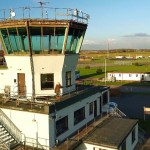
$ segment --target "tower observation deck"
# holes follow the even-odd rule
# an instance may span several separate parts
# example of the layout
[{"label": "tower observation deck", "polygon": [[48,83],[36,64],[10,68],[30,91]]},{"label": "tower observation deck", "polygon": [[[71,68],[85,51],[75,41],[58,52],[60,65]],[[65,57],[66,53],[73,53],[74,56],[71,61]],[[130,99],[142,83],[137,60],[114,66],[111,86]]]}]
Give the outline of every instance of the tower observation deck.
[{"label": "tower observation deck", "polygon": [[8,10],[9,14],[7,16],[6,10],[1,10],[0,30],[0,34],[4,50],[6,54],[11,54],[15,55],[20,54],[28,54],[32,52],[34,54],[47,54],[54,53],[63,54],[70,53],[75,54],[79,53],[79,52],[83,39],[87,25],[88,18],[89,16],[81,11],[71,9],[63,8],[62,9],[58,8],[46,8],[45,15],[43,15],[43,12],[41,17],[37,16],[38,12],[40,9],[39,7],[35,8],[24,7],[22,8]]},{"label": "tower observation deck", "polygon": [[75,90],[75,74],[74,74],[78,59],[79,54],[82,44],[87,27],[89,15],[83,12],[76,9],[64,8],[36,7],[21,7],[17,8],[7,10],[7,9],[0,10],[0,39],[5,56],[7,67],[8,68],[4,70],[0,70],[0,93],[3,93],[3,90],[9,92],[10,95],[33,96],[35,97],[40,96],[47,96],[55,94],[55,87],[58,82],[62,85],[61,92],[62,95]]}]

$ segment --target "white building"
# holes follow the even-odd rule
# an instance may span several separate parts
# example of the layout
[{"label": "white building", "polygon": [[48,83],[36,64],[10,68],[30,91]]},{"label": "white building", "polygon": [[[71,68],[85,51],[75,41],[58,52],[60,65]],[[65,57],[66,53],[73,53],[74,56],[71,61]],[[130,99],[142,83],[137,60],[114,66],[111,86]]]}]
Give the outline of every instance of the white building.
[{"label": "white building", "polygon": [[133,150],[135,147],[138,141],[138,125],[137,120],[129,119],[117,118],[111,117],[106,120],[96,128],[94,132],[93,132],[85,138],[83,142],[77,149],[78,150],[125,150]]},{"label": "white building", "polygon": [[149,72],[143,73],[128,73],[130,72],[127,73],[123,72],[125,73],[119,72],[113,72],[109,73],[108,71],[107,75],[107,79],[110,81],[150,81],[150,73]]},{"label": "white building", "polygon": [[[101,119],[103,115],[103,112],[107,112],[107,105],[109,101],[109,87],[89,86],[82,86],[76,87],[75,76],[75,70],[78,60],[80,50],[87,27],[87,23],[89,16],[88,14],[78,11],[77,16],[73,14],[74,10],[70,9],[62,9],[59,13],[59,9],[48,8],[55,14],[54,19],[49,19],[48,17],[52,18],[52,16],[45,16],[42,13],[42,18],[38,19],[34,19],[30,16],[25,16],[24,11],[19,14],[24,14],[22,19],[15,17],[15,8],[13,11],[13,16],[9,19],[3,18],[5,19],[0,21],[0,38],[5,54],[7,68],[0,70],[0,146],[4,149],[14,149],[14,147],[24,145],[34,147],[46,150],[55,149],[62,144],[80,130],[86,127],[97,119]],[[31,15],[35,13],[35,8],[29,9]],[[60,12],[67,18],[60,19]],[[18,14],[20,8],[16,10]],[[62,148],[66,150],[70,148]]]}]

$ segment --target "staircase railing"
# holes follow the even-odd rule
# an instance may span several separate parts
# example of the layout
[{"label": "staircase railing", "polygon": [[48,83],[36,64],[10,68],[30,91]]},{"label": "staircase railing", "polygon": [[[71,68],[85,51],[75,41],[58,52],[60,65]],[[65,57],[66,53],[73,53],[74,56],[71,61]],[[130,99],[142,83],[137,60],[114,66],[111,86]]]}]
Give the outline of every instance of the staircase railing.
[{"label": "staircase railing", "polygon": [[120,110],[116,107],[110,112],[110,116],[111,115],[117,116],[123,118],[127,118],[127,116]]},{"label": "staircase railing", "polygon": [[22,142],[22,136],[21,132],[16,126],[7,116],[0,108],[0,123],[2,123],[2,124],[8,131],[15,139],[18,143]]}]

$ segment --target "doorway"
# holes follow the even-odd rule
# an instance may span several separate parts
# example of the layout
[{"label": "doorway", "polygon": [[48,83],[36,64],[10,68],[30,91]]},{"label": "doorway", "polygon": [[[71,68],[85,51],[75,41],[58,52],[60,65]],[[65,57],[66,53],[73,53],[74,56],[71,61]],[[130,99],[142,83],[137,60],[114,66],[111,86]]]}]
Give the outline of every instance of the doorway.
[{"label": "doorway", "polygon": [[18,95],[23,96],[25,96],[26,92],[25,81],[25,74],[23,73],[18,73]]},{"label": "doorway", "polygon": [[97,117],[97,101],[94,101],[94,117]]}]

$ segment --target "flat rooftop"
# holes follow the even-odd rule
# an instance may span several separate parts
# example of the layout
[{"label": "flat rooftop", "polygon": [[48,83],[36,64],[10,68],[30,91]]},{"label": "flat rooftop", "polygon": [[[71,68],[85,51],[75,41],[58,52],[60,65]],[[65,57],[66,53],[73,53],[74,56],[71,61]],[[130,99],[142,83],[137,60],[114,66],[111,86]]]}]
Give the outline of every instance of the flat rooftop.
[{"label": "flat rooftop", "polygon": [[41,97],[34,99],[36,100],[24,98],[11,97],[3,95],[1,95],[0,102],[0,108],[13,109],[11,110],[25,111],[39,113],[47,114],[52,113],[56,110],[58,110],[63,109],[63,108],[73,104],[92,95],[98,93],[96,92],[101,92],[106,90],[110,88],[106,86],[98,86],[80,85],[76,87],[78,87],[78,90],[68,94],[58,97],[52,96],[54,97]]},{"label": "flat rooftop", "polygon": [[102,122],[104,123],[99,124],[92,133],[87,136],[83,142],[86,143],[94,145],[106,147],[113,148],[119,148],[119,147],[123,142],[124,140],[132,130],[134,128],[138,121],[133,119],[118,118],[112,117],[110,117],[104,121]]}]

